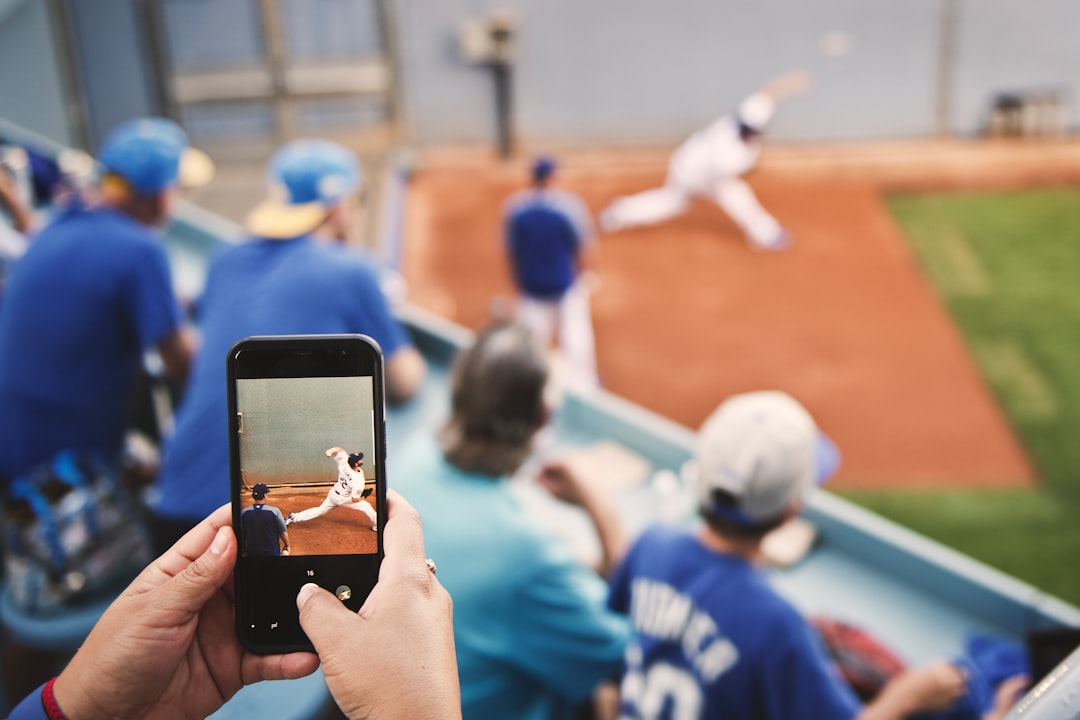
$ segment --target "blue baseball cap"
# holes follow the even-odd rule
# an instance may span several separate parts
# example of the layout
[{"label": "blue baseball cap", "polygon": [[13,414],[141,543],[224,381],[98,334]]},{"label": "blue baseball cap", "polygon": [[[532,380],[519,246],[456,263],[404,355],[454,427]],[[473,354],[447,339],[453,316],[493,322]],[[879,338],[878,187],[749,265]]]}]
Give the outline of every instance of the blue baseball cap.
[{"label": "blue baseball cap", "polygon": [[253,495],[257,495],[264,496],[270,493],[269,489],[267,485],[263,483],[258,483],[253,486],[252,491]]},{"label": "blue baseball cap", "polygon": [[554,159],[548,156],[540,156],[534,160],[532,168],[532,174],[534,181],[538,182],[548,179],[554,172],[556,165]]},{"label": "blue baseball cap", "polygon": [[190,147],[185,132],[174,122],[164,118],[138,118],[122,124],[110,132],[102,146],[99,159],[106,171],[124,179],[135,194],[143,196],[157,195],[177,185],[192,187],[204,184],[212,178],[214,170],[212,161],[203,153]]},{"label": "blue baseball cap", "polygon": [[300,236],[316,229],[325,219],[328,212],[360,188],[362,174],[355,155],[345,147],[329,141],[316,139],[303,139],[289,143],[273,155],[268,167],[269,198],[258,205],[247,218],[247,230],[257,237],[284,239]]}]

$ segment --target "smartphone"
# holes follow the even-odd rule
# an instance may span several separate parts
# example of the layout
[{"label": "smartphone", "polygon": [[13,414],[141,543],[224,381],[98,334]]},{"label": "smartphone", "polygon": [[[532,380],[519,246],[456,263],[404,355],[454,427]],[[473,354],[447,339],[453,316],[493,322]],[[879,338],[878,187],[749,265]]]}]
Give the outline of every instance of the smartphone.
[{"label": "smartphone", "polygon": [[232,347],[227,360],[232,516],[239,547],[235,573],[236,628],[242,645],[253,653],[268,654],[314,649],[301,628],[295,601],[299,588],[311,581],[334,593],[348,608],[357,611],[375,585],[383,555],[383,531],[386,515],[384,381],[382,351],[374,340],[364,335],[261,336],[244,339]]}]

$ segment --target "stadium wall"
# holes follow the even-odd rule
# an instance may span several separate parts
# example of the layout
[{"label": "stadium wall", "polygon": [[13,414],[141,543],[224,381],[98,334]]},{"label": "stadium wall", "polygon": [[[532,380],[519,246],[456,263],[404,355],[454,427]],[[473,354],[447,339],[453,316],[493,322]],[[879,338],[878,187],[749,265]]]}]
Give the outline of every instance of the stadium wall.
[{"label": "stadium wall", "polygon": [[[643,145],[672,143],[727,109],[774,74],[800,66],[815,73],[815,91],[793,102],[777,117],[771,136],[787,141],[926,137],[945,127],[959,135],[983,132],[994,95],[1003,91],[1058,90],[1066,100],[1080,90],[1080,78],[1071,71],[1080,65],[1080,47],[1069,35],[1080,23],[1080,5],[1070,0],[907,0],[818,0],[796,3],[789,0],[679,0],[662,4],[648,0],[508,0],[499,4],[460,0],[401,0],[396,4],[403,91],[410,133],[421,145],[492,142],[496,134],[492,72],[463,59],[456,34],[463,20],[488,18],[494,7],[508,8],[517,22],[518,38],[514,84],[517,137],[530,145]],[[1067,103],[1064,124],[1077,126],[1078,109]]]},{"label": "stadium wall", "polygon": [[60,45],[54,39],[47,3],[28,0],[0,0],[0,117],[34,130],[40,134],[66,145],[72,145],[75,141],[68,126],[64,82],[59,60],[53,48]]}]

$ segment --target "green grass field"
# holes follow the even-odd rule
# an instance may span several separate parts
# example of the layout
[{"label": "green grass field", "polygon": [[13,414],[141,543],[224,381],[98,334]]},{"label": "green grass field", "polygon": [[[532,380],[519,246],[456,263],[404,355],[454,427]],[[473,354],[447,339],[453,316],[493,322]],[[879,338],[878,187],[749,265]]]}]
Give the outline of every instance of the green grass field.
[{"label": "green grass field", "polygon": [[1034,191],[908,195],[891,198],[889,205],[925,270],[954,317],[984,375],[1037,468],[1040,486],[1032,490],[959,490],[844,493],[851,500],[1075,604],[1080,605],[1080,311],[1080,189],[1051,189]]}]

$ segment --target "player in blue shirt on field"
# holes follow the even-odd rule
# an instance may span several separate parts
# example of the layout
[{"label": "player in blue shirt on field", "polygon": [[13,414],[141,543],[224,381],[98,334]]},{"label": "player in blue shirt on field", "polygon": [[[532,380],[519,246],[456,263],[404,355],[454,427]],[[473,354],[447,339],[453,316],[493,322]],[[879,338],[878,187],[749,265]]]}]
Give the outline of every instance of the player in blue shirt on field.
[{"label": "player in blue shirt on field", "polygon": [[287,556],[291,552],[286,523],[279,509],[265,504],[264,499],[270,492],[266,484],[258,483],[253,486],[252,495],[254,503],[241,512],[241,535],[242,551],[245,556]]},{"label": "player in blue shirt on field", "polygon": [[555,336],[569,366],[571,382],[585,388],[598,386],[588,284],[582,274],[592,253],[593,233],[591,218],[583,202],[577,196],[554,187],[556,164],[550,157],[540,157],[534,161],[532,168],[532,187],[514,194],[507,202],[504,213],[505,243],[518,293],[517,320],[532,330],[543,346],[547,347]]}]

